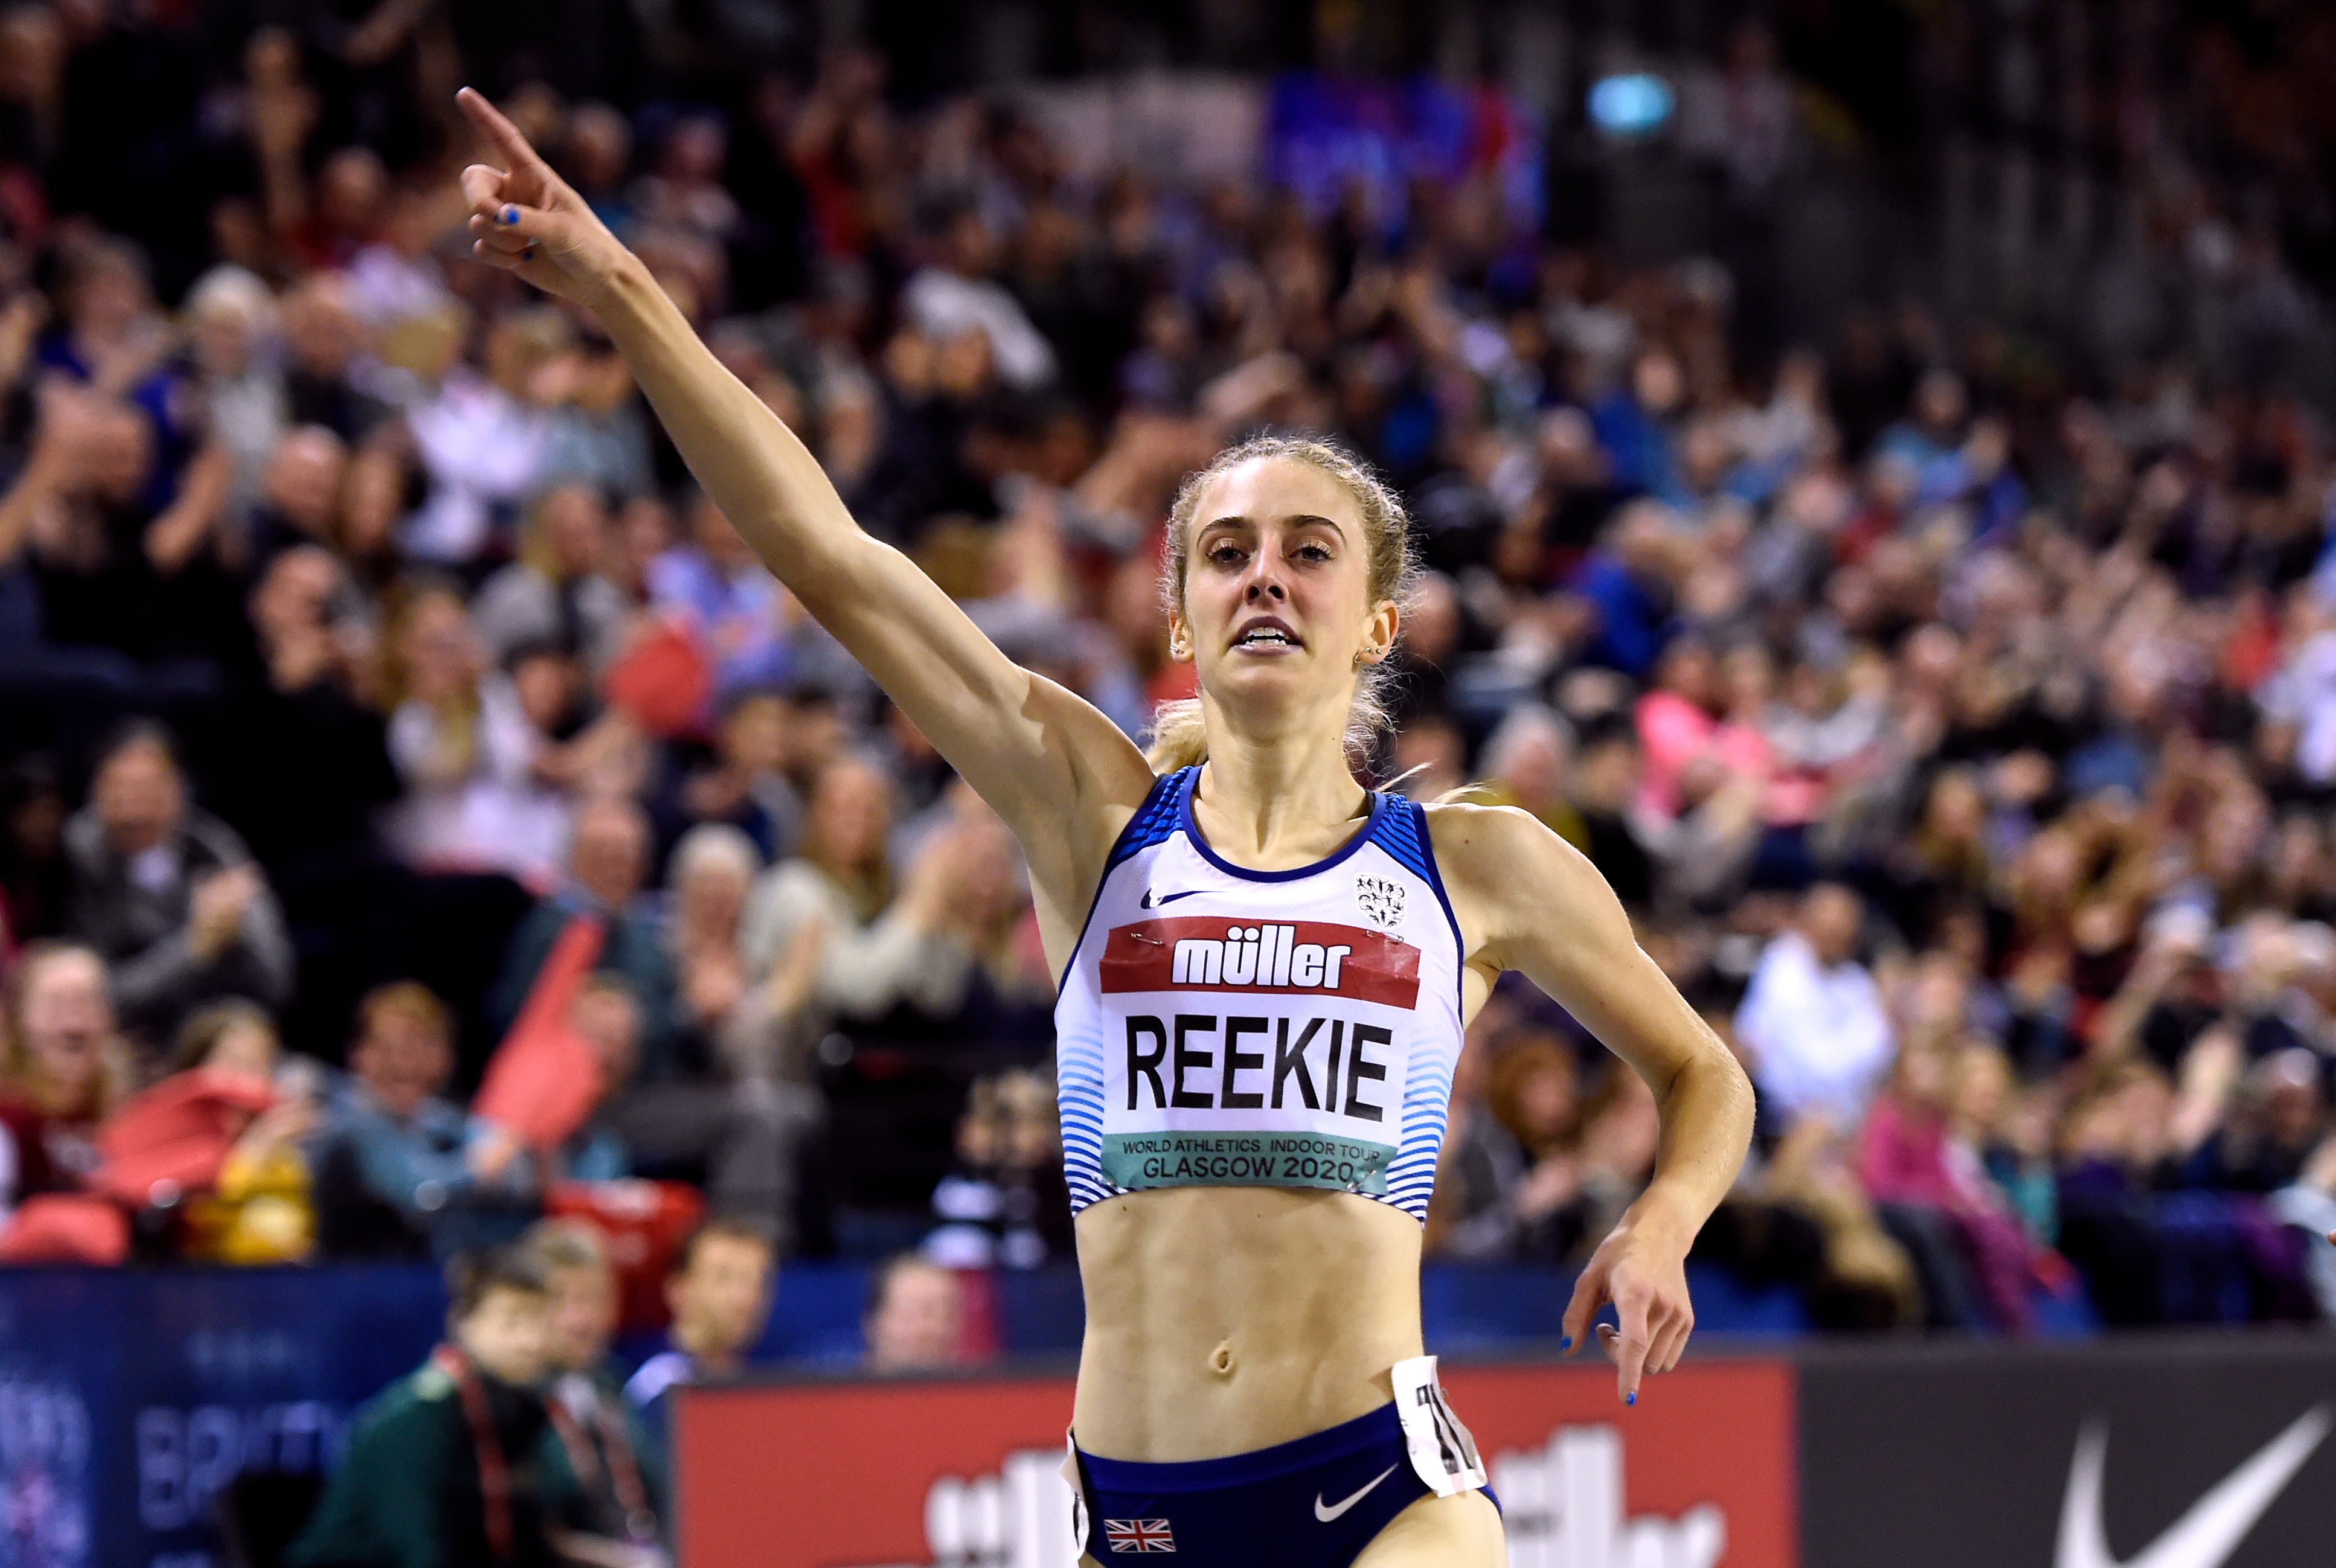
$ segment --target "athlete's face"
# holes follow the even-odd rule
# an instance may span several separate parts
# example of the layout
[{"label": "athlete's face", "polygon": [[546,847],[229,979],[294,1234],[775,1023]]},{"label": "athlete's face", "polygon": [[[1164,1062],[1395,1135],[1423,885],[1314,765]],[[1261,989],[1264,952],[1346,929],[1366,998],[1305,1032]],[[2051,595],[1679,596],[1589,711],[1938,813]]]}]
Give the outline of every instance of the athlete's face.
[{"label": "athlete's face", "polygon": [[1264,458],[1236,465],[1208,484],[1193,514],[1182,614],[1172,621],[1171,646],[1175,657],[1197,663],[1201,687],[1218,702],[1324,707],[1343,725],[1358,668],[1387,658],[1394,644],[1398,615],[1393,602],[1370,598],[1368,547],[1358,507],[1342,485],[1313,465],[1291,459]]}]

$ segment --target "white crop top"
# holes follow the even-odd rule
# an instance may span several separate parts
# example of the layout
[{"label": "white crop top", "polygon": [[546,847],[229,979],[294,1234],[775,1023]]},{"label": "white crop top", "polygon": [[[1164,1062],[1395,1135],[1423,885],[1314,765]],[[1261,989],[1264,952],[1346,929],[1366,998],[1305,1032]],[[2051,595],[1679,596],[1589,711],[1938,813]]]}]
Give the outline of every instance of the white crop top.
[{"label": "white crop top", "polygon": [[1114,847],[1056,1004],[1057,1091],[1072,1210],[1132,1191],[1185,1186],[1268,1186],[1352,1191],[1426,1219],[1461,1040],[1459,931],[1436,870],[1423,808],[1396,795],[1373,794],[1368,822],[1342,849],[1313,866],[1275,873],[1243,869],[1223,860],[1204,844],[1191,814],[1197,767],[1161,778]]}]

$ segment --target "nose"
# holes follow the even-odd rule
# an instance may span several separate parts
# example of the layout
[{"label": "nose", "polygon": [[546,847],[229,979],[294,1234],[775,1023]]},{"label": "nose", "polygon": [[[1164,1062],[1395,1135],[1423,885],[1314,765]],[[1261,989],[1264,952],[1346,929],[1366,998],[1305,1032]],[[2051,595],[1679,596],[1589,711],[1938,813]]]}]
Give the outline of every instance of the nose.
[{"label": "nose", "polygon": [[1286,603],[1288,596],[1286,587],[1279,579],[1280,561],[1270,552],[1260,551],[1256,556],[1248,581],[1244,586],[1244,604],[1252,605],[1265,602]]}]

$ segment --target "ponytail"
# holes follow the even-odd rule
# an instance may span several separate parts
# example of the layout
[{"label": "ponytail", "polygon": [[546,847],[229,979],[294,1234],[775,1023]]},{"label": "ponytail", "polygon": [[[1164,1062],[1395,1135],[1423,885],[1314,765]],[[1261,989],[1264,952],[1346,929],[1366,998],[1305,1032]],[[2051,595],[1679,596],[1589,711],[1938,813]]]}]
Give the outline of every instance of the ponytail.
[{"label": "ponytail", "polygon": [[1202,702],[1194,698],[1163,702],[1156,710],[1150,728],[1146,760],[1156,774],[1164,774],[1207,761],[1208,750]]}]

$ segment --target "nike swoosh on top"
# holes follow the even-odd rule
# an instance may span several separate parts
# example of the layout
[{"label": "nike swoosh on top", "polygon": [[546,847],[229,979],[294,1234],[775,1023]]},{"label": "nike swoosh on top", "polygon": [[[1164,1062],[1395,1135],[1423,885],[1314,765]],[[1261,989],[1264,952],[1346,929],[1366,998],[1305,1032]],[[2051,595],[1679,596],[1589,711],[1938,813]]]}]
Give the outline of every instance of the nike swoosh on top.
[{"label": "nike swoosh on top", "polygon": [[1178,899],[1192,896],[1207,890],[1203,889],[1194,889],[1158,895],[1153,890],[1147,888],[1140,902],[1140,907],[1153,908]]},{"label": "nike swoosh on top", "polygon": [[1396,1466],[1392,1465],[1376,1477],[1336,1505],[1326,1505],[1319,1490],[1314,1504],[1314,1513],[1319,1522],[1329,1523],[1339,1518],[1394,1472]]},{"label": "nike swoosh on top", "polygon": [[2221,1568],[2330,1430],[2331,1423],[2326,1406],[2312,1408],[2211,1490],[2137,1555],[2120,1564],[2107,1548],[2100,1494],[2107,1440],[2104,1425],[2088,1422],[2078,1435],[2060,1519],[2054,1568]]}]

